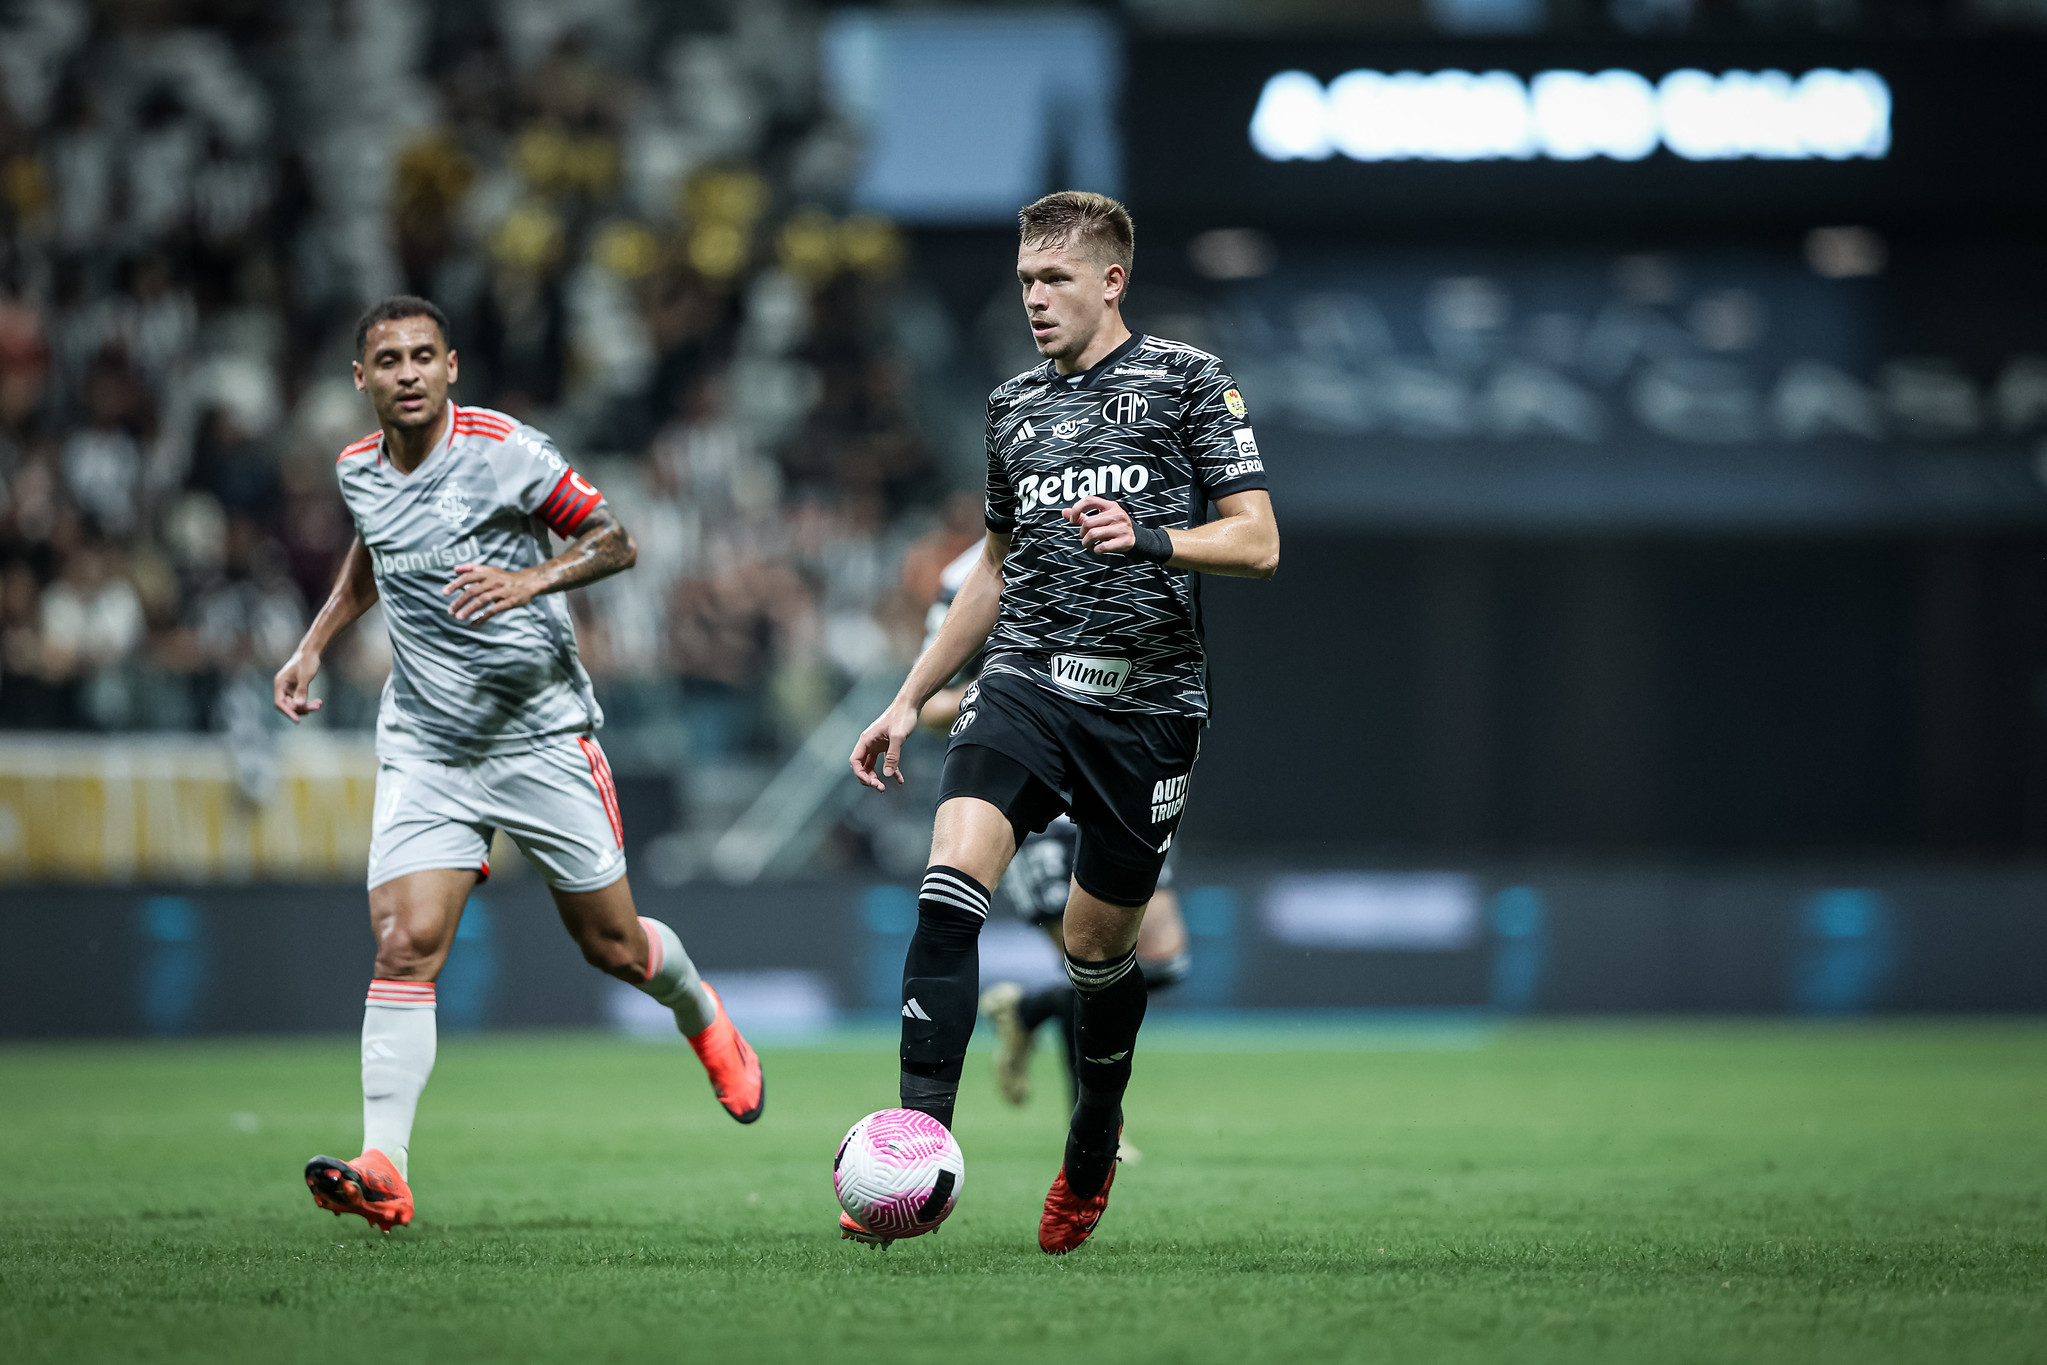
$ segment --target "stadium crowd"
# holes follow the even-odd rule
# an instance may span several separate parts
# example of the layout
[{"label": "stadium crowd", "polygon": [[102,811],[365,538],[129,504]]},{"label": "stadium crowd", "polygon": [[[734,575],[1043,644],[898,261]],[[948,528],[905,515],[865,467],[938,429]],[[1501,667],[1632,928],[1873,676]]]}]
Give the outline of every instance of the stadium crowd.
[{"label": "stadium crowd", "polygon": [[[853,137],[819,102],[811,13],[793,4],[463,4],[418,0],[273,7],[251,0],[39,0],[16,7],[0,47],[0,728],[219,731],[266,723],[268,680],[325,592],[352,532],[332,482],[334,452],[372,425],[346,376],[353,316],[370,299],[402,289],[431,296],[450,313],[463,366],[457,401],[506,410],[547,430],[611,498],[640,542],[640,567],[577,599],[585,656],[615,723],[681,716],[694,753],[769,752],[803,732],[848,680],[911,650],[940,566],[978,532],[976,507],[951,499],[918,418],[917,377],[897,303],[906,241],[890,223],[846,211]],[[368,620],[330,667],[328,725],[368,725],[387,659]]]}]

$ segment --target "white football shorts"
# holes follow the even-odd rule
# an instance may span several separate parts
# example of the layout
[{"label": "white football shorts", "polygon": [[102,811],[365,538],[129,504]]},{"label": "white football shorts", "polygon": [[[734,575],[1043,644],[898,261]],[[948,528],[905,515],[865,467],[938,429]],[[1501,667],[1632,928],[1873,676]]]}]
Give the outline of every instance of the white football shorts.
[{"label": "white football shorts", "polygon": [[621,820],[612,776],[600,746],[591,736],[559,736],[528,752],[449,763],[418,757],[385,758],[379,763],[367,884],[372,888],[409,873],[433,869],[472,869],[489,876],[488,854],[494,831],[503,830],[552,889],[589,892],[610,885],[626,873]]}]

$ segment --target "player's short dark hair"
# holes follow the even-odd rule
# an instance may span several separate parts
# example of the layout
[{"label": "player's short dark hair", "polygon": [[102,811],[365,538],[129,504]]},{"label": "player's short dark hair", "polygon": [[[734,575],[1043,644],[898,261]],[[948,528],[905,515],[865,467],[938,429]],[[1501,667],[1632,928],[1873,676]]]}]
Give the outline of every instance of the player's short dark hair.
[{"label": "player's short dark hair", "polygon": [[1020,239],[1022,246],[1064,246],[1076,249],[1104,268],[1111,264],[1121,265],[1127,273],[1132,267],[1134,252],[1134,225],[1126,206],[1105,195],[1083,191],[1059,191],[1044,197],[1018,211]]},{"label": "player's short dark hair", "polygon": [[355,328],[355,354],[359,357],[365,352],[369,331],[380,323],[415,317],[428,317],[438,326],[444,346],[453,349],[449,322],[443,310],[430,300],[417,296],[401,294],[387,298],[373,305],[360,316]]}]

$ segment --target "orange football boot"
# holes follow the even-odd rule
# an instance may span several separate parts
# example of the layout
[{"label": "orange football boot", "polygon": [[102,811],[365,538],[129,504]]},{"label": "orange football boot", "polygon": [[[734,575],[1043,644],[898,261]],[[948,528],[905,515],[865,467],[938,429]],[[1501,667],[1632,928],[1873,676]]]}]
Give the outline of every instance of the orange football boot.
[{"label": "orange football boot", "polygon": [[751,1124],[759,1118],[764,1106],[764,1079],[758,1057],[731,1021],[720,997],[707,983],[705,988],[717,1006],[717,1016],[711,1024],[688,1040],[708,1073],[716,1098],[735,1120],[743,1124]]},{"label": "orange football boot", "polygon": [[1082,1200],[1069,1187],[1063,1165],[1047,1195],[1039,1229],[1039,1244],[1045,1253],[1061,1256],[1077,1248],[1089,1238],[1105,1211],[1117,1168],[1112,1164],[1100,1190],[1093,1198]]},{"label": "orange football boot", "polygon": [[352,1163],[320,1155],[310,1160],[305,1169],[305,1181],[318,1205],[338,1215],[345,1213],[358,1214],[387,1234],[394,1227],[408,1226],[414,1217],[414,1201],[407,1182],[387,1156],[377,1149],[368,1149]]},{"label": "orange football boot", "polygon": [[894,1239],[873,1233],[862,1226],[848,1214],[842,1211],[839,1221],[842,1240],[854,1240],[870,1246],[889,1247]]}]

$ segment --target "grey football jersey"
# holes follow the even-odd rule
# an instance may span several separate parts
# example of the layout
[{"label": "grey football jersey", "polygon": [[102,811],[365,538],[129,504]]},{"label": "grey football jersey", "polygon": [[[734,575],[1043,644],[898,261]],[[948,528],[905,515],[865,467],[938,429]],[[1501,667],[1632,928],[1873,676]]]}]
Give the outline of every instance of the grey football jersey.
[{"label": "grey football jersey", "polygon": [[524,751],[550,736],[595,731],[603,719],[580,659],[566,599],[552,593],[479,624],[455,619],[445,592],[458,564],[476,562],[512,571],[532,567],[549,557],[547,529],[569,536],[602,500],[601,494],[572,470],[546,435],[500,412],[451,405],[444,439],[408,477],[383,456],[381,432],[344,449],[336,466],[341,492],[373,565],[392,647],[392,670],[381,700],[377,739],[379,756],[423,756],[445,762]]}]

